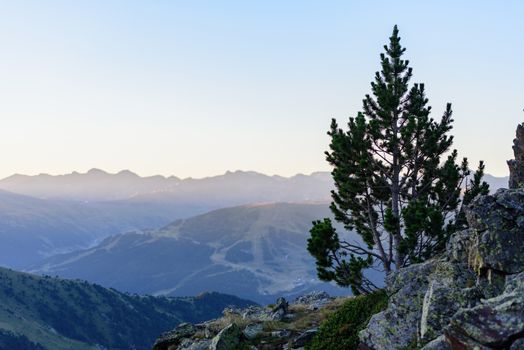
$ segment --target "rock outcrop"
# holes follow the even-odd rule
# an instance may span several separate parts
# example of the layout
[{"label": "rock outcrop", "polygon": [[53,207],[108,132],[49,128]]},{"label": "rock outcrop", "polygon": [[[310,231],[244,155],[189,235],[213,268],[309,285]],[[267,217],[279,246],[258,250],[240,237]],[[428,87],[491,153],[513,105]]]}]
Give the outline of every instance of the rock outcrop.
[{"label": "rock outcrop", "polygon": [[316,333],[321,319],[325,318],[328,314],[335,311],[347,298],[333,298],[324,292],[313,292],[299,297],[293,303],[289,303],[283,298],[278,298],[275,305],[266,307],[253,306],[242,309],[228,308],[224,310],[222,318],[195,325],[187,323],[181,324],[173,330],[162,334],[157,340],[154,346],[154,350],[240,350],[256,349],[261,350],[284,349],[303,349],[312,339]]},{"label": "rock outcrop", "polygon": [[512,189],[520,187],[524,184],[524,123],[517,126],[516,137],[513,142],[514,159],[507,161],[510,173],[509,184],[509,188]]},{"label": "rock outcrop", "polygon": [[[431,260],[404,268],[388,277],[387,288],[391,296],[388,306],[384,311],[373,316],[367,326],[360,334],[361,349],[388,350],[411,349],[440,350],[453,349],[524,349],[524,189],[500,189],[493,195],[477,197],[467,209],[469,229],[455,233],[449,240],[445,254]],[[519,128],[524,136],[524,126]]]}]

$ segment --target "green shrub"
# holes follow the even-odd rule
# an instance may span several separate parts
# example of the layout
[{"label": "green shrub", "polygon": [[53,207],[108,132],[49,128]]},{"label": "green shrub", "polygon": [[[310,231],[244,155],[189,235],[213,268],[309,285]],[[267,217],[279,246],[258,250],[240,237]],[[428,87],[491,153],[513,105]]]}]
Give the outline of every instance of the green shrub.
[{"label": "green shrub", "polygon": [[306,350],[351,350],[356,349],[359,343],[358,332],[365,328],[371,316],[381,311],[386,307],[388,299],[387,294],[382,290],[370,294],[357,296],[347,301],[341,308],[331,315],[320,325],[318,333],[316,334],[311,343],[306,346]]}]

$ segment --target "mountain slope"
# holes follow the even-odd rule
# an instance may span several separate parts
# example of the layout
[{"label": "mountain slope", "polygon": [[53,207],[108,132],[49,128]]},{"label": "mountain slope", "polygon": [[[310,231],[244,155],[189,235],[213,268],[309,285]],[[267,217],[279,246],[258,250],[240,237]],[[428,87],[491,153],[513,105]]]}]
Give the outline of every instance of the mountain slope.
[{"label": "mountain slope", "polygon": [[59,200],[40,199],[8,192],[0,190],[0,265],[16,268],[24,268],[48,256],[89,247],[110,235],[149,228],[161,227],[174,219],[201,212],[200,208],[174,205],[161,207],[155,206],[145,206],[140,203],[110,202],[92,203],[75,202]]},{"label": "mountain slope", "polygon": [[197,322],[216,317],[229,305],[249,305],[253,303],[235,297],[216,293],[209,293],[193,298],[173,298],[142,296],[132,296],[81,281],[64,280],[48,277],[41,277],[0,268],[0,345],[2,340],[31,342],[39,344],[46,349],[94,349],[102,347],[109,349],[150,349],[157,335],[172,328],[182,321]]},{"label": "mountain slope", "polygon": [[70,278],[80,278],[130,292],[172,295],[193,295],[206,290],[212,290],[236,295],[263,303],[272,302],[276,296],[284,295],[290,297],[315,289],[323,289],[335,294],[347,294],[349,291],[318,281],[314,261],[305,248],[312,220],[330,216],[328,204],[307,204],[279,203],[263,205],[250,205],[221,209],[185,220],[179,220],[162,229],[144,234],[125,234],[109,238],[99,245],[87,250],[52,257],[45,260],[44,264],[36,266],[32,271],[40,273],[48,273]]}]

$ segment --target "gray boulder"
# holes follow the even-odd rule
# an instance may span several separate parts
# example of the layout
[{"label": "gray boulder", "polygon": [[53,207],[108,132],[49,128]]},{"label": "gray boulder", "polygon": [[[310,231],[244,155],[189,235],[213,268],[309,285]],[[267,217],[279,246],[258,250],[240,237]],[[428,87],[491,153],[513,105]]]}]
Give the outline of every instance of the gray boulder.
[{"label": "gray boulder", "polygon": [[446,340],[445,336],[441,335],[424,346],[421,350],[452,350],[451,346],[447,340]]},{"label": "gray boulder", "polygon": [[252,339],[263,332],[263,324],[261,323],[251,323],[244,328],[243,332],[244,336],[248,339]]},{"label": "gray boulder", "polygon": [[466,263],[470,263],[472,247],[475,245],[476,237],[476,231],[473,229],[468,229],[456,232],[449,238],[446,247],[446,254],[449,261],[453,262]]},{"label": "gray boulder", "polygon": [[524,350],[524,338],[520,338],[516,340],[511,344],[510,350]]},{"label": "gray boulder", "polygon": [[395,350],[405,348],[418,341],[420,324],[424,299],[429,284],[428,277],[435,269],[438,261],[432,260],[424,263],[410,266],[392,274],[387,280],[387,287],[388,291],[391,295],[388,307],[383,311],[371,317],[367,327],[359,333],[360,341],[368,347],[377,350]]},{"label": "gray boulder", "polygon": [[272,331],[270,334],[272,337],[279,338],[286,338],[290,336],[292,332],[286,329],[283,329],[281,330]]},{"label": "gray boulder", "polygon": [[331,302],[332,299],[328,293],[321,291],[314,291],[307,294],[300,296],[295,299],[294,304],[307,306],[307,310],[317,310],[322,308]]},{"label": "gray boulder", "polygon": [[272,310],[272,312],[271,316],[272,320],[279,320],[277,321],[283,320],[286,314],[288,314],[289,310],[289,308],[288,310],[289,305],[285,298],[281,297],[279,297],[276,302],[275,306]]},{"label": "gray boulder", "polygon": [[209,347],[209,350],[232,350],[239,346],[242,340],[242,333],[240,329],[236,324],[232,323],[223,329],[213,338]]},{"label": "gray boulder", "polygon": [[472,308],[462,309],[453,316],[449,325],[446,330],[446,336],[451,339],[454,339],[456,343],[460,343],[462,339],[470,339],[477,343],[490,348],[504,348],[508,346],[516,339],[524,335],[524,273],[508,278],[508,282],[504,293],[496,297],[482,301],[482,303]]},{"label": "gray boulder", "polygon": [[481,291],[475,287],[477,278],[476,274],[468,268],[468,266],[462,263],[453,263],[446,261],[441,261],[435,266],[435,270],[429,275],[429,285],[426,291],[421,311],[420,331],[419,338],[423,343],[433,339],[442,333],[443,328],[448,324],[451,318],[459,308],[466,307],[471,307],[477,304],[482,296]]},{"label": "gray boulder", "polygon": [[470,262],[477,271],[484,270],[493,270],[507,274],[514,274],[524,271],[524,223],[524,192],[519,190],[500,189],[493,195],[478,197],[472,202],[467,211],[468,222],[472,228],[476,230],[476,236],[472,240],[476,243],[470,249]]},{"label": "gray boulder", "polygon": [[273,320],[271,310],[269,310],[265,308],[257,306],[252,306],[245,309],[239,311],[239,315],[240,315],[242,319],[250,321],[261,321],[259,322]]},{"label": "gray boulder", "polygon": [[189,323],[181,323],[173,330],[162,334],[156,341],[153,347],[153,350],[166,350],[175,349],[181,343],[182,339],[191,337],[195,334],[197,330],[195,326]]},{"label": "gray boulder", "polygon": [[206,339],[198,340],[193,340],[188,338],[184,338],[177,347],[172,349],[181,350],[208,350],[211,343],[211,340]]},{"label": "gray boulder", "polygon": [[290,348],[293,349],[301,348],[312,341],[313,337],[315,336],[319,329],[315,328],[314,329],[310,329],[303,332],[293,339],[290,344]]}]

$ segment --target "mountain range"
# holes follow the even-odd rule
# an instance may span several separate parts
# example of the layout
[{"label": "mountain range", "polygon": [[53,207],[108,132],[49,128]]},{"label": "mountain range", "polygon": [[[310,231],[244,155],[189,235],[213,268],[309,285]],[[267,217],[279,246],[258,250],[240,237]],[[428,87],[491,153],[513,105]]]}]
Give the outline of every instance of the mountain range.
[{"label": "mountain range", "polygon": [[116,174],[110,174],[93,168],[85,174],[75,173],[57,176],[43,174],[34,176],[14,175],[0,181],[0,265],[22,269],[52,255],[90,247],[110,236],[133,231],[159,228],[178,219],[190,217],[220,208],[251,203],[291,201],[324,201],[329,195],[331,183],[328,173],[316,173],[309,175],[298,175],[288,178],[277,176],[268,176],[253,172],[229,172],[223,175],[201,179],[189,179],[181,180],[175,177],[156,176],[143,178],[129,171],[122,171]]},{"label": "mountain range", "polygon": [[[329,172],[321,172],[287,178],[239,171],[202,179],[185,179],[157,176],[143,178],[129,171],[111,174],[93,168],[85,174],[75,173],[60,176],[42,175],[33,176],[15,175],[0,181],[0,241],[0,264],[8,267],[55,274],[72,278],[81,278],[131,292],[177,295],[189,295],[208,290],[218,290],[254,298],[263,303],[279,293],[293,293],[317,285],[313,263],[305,248],[311,221],[329,216],[326,203],[332,186]],[[508,179],[486,175],[492,190],[505,185]],[[297,281],[285,281],[291,270],[297,277]],[[251,281],[237,286],[232,281]],[[192,251],[193,255],[185,257],[185,251]],[[276,202],[293,202],[285,205]]]},{"label": "mountain range", "polygon": [[66,175],[55,175],[41,174],[32,176],[16,174],[0,180],[0,189],[37,198],[98,202],[106,201],[130,200],[137,202],[163,201],[193,203],[205,203],[219,207],[231,206],[259,201],[301,201],[327,199],[332,185],[330,174],[326,172],[316,172],[309,175],[298,174],[292,177],[270,176],[251,171],[229,171],[222,175],[207,177],[199,179],[157,176],[141,177],[126,169],[115,174],[111,174],[99,169],[92,169],[85,173],[74,172]]}]

